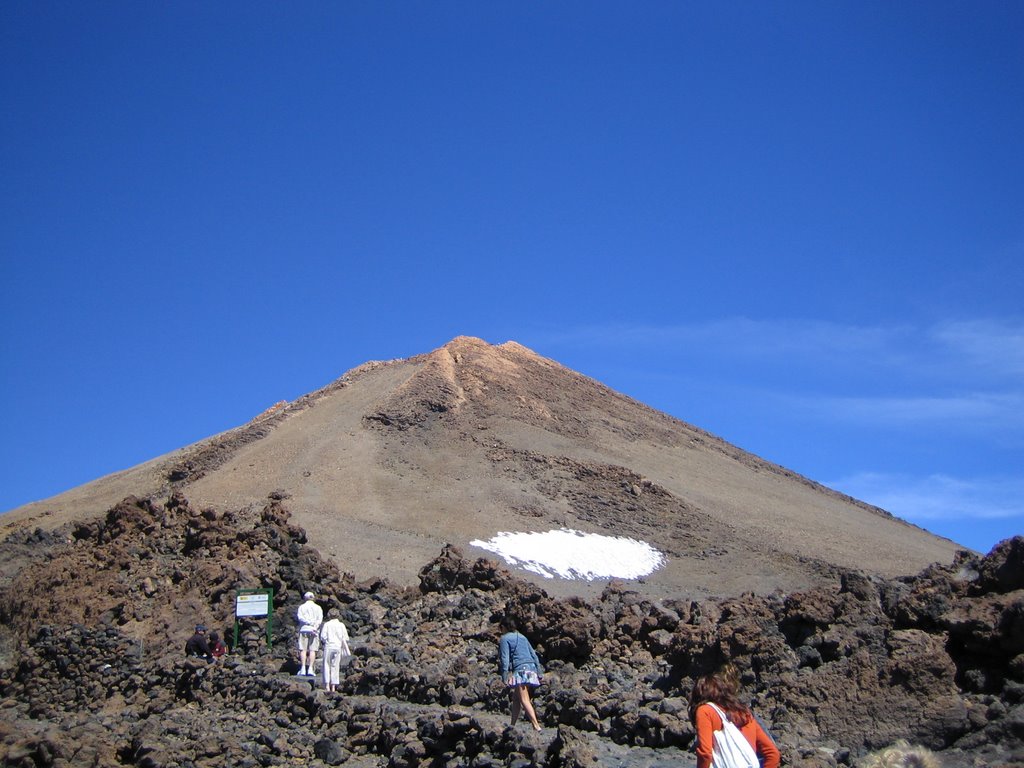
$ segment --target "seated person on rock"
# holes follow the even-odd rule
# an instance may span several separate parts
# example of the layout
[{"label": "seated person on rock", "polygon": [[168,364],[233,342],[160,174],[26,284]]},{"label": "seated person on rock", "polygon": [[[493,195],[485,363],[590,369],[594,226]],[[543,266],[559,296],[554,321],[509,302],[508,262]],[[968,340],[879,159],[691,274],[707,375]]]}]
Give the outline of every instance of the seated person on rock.
[{"label": "seated person on rock", "polygon": [[185,645],[185,655],[188,657],[197,657],[202,658],[211,663],[214,659],[206,634],[206,627],[199,623],[195,628],[195,632]]},{"label": "seated person on rock", "polygon": [[221,641],[217,632],[211,632],[209,635],[209,645],[213,658],[218,659],[222,658],[227,652],[227,646]]}]

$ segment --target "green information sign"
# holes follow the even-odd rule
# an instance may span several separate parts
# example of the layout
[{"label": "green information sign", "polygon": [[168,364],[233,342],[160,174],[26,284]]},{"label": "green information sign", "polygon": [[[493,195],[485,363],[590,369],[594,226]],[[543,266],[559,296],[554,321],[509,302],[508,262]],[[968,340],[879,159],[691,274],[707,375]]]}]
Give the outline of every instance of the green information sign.
[{"label": "green information sign", "polygon": [[241,589],[236,592],[234,635],[234,648],[238,646],[239,624],[239,618],[266,618],[266,634],[268,647],[272,646],[272,623],[273,601],[273,589],[267,588],[265,589]]}]

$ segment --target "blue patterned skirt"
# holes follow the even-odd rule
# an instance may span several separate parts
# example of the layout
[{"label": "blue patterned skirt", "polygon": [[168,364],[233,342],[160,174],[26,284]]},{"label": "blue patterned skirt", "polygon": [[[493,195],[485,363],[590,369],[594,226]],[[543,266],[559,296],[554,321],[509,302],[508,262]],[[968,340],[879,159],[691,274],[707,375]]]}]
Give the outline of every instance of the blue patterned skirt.
[{"label": "blue patterned skirt", "polygon": [[511,673],[512,682],[507,685],[511,688],[523,684],[533,687],[540,686],[540,679],[536,671],[530,670],[522,670]]}]

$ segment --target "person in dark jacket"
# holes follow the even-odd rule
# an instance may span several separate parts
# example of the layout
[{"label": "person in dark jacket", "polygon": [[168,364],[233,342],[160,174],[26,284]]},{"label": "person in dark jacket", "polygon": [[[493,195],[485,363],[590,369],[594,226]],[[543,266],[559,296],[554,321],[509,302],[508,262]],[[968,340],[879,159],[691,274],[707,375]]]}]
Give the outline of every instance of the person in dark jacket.
[{"label": "person in dark jacket", "polygon": [[515,726],[522,710],[525,712],[536,732],[541,730],[531,699],[530,689],[539,686],[542,669],[538,656],[528,639],[517,630],[514,620],[507,616],[499,623],[503,634],[499,642],[499,668],[502,681],[508,688],[511,704],[511,726]]},{"label": "person in dark jacket", "polygon": [[214,660],[212,653],[206,634],[206,627],[201,624],[195,626],[195,631],[192,637],[186,642],[185,649],[185,655],[189,657],[201,657],[210,663]]}]

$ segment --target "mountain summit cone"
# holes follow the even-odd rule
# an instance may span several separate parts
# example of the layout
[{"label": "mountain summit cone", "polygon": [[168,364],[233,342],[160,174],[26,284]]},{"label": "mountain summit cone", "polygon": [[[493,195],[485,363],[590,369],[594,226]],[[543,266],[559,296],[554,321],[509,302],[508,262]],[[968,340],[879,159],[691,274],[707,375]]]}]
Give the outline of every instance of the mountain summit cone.
[{"label": "mountain summit cone", "polygon": [[[418,570],[450,542],[475,555],[490,555],[469,544],[506,531],[544,531],[563,528],[645,541],[666,555],[664,565],[644,580],[643,590],[678,597],[798,590],[833,578],[838,568],[887,576],[913,574],[932,562],[951,562],[957,545],[746,452],[706,432],[639,403],[514,342],[496,345],[461,336],[435,351],[407,359],[361,364],[327,387],[290,403],[279,404],[245,425],[145,463],[2,515],[5,532],[28,525],[53,528],[71,519],[98,516],[126,495],[162,497],[181,490],[196,508],[237,509],[263,503],[269,495],[281,496],[315,548],[360,579],[379,575],[401,583],[415,584]],[[553,594],[594,595],[605,583],[534,577]]]}]

